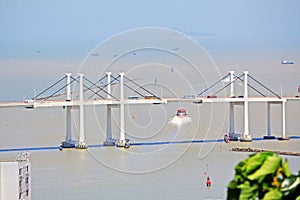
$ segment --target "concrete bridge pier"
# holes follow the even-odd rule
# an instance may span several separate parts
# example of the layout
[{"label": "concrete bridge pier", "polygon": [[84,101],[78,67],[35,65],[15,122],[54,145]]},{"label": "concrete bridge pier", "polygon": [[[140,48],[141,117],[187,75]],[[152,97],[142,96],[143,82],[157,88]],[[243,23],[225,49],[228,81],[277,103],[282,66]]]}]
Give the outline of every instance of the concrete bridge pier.
[{"label": "concrete bridge pier", "polygon": [[289,137],[286,137],[286,100],[285,98],[282,102],[282,106],[281,104],[282,110],[282,137],[279,137],[278,140],[289,140]]},{"label": "concrete bridge pier", "polygon": [[79,75],[79,109],[79,140],[77,144],[76,143],[76,148],[79,149],[86,149],[87,147],[85,140],[84,117],[84,104],[83,87],[83,76],[85,76],[81,73],[77,74]]},{"label": "concrete bridge pier", "polygon": [[[66,108],[66,135],[65,140],[62,141],[60,145],[60,150],[62,150],[64,148],[75,148],[76,142],[77,142],[76,140],[72,140],[71,129],[71,118],[72,106],[67,106],[63,108]],[[72,100],[71,93],[71,73],[66,73],[66,83],[67,87],[66,88],[66,101],[70,101]]]},{"label": "concrete bridge pier", "polygon": [[[116,139],[113,139],[112,136],[112,119],[111,121],[112,115],[112,111],[113,105],[109,104],[107,104],[106,107],[106,117],[107,121],[106,126],[106,138],[104,142],[103,143],[104,146],[115,146],[116,142]],[[111,100],[111,72],[106,72],[107,80],[107,99],[110,100]]]},{"label": "concrete bridge pier", "polygon": [[[125,110],[124,95],[124,77],[125,73],[121,72],[120,74],[119,72],[120,78],[120,102],[118,106],[118,107],[120,111],[120,122],[119,127],[120,131],[120,135],[119,139],[113,139],[112,136],[112,124],[111,120],[112,116],[112,108],[116,106],[117,105],[108,104],[107,107],[107,121],[106,134],[106,138],[104,142],[103,143],[104,146],[112,146],[123,147],[128,148],[130,145],[130,140],[125,138],[125,113],[124,108]],[[108,87],[107,91],[108,97],[107,95],[108,100],[111,100],[111,83],[110,85],[111,79],[111,72],[107,72],[107,81]]]},{"label": "concrete bridge pier", "polygon": [[234,118],[234,114],[235,110],[234,112],[235,103],[231,102],[229,104],[230,108],[229,109],[229,135],[230,141],[238,141],[239,139],[240,134],[235,133]]},{"label": "concrete bridge pier", "polygon": [[[229,105],[229,137],[231,141],[238,141],[239,139],[239,134],[237,134],[235,133],[234,120],[234,110],[235,104],[234,102],[230,102]],[[235,95],[234,84],[234,77],[235,79],[234,71],[229,71],[230,75],[230,96],[232,99]]]},{"label": "concrete bridge pier", "polygon": [[116,146],[119,147],[123,147],[128,148],[130,145],[130,140],[125,138],[125,115],[124,106],[125,108],[124,99],[124,77],[125,73],[124,72],[120,72],[122,73],[119,73],[120,77],[120,136],[116,143]]},{"label": "concrete bridge pier", "polygon": [[241,136],[240,141],[243,142],[251,142],[252,140],[252,138],[250,134],[249,133],[249,116],[248,95],[248,71],[244,71],[243,74],[244,72],[244,134]]},{"label": "concrete bridge pier", "polygon": [[[60,151],[64,148],[71,148],[84,149],[88,148],[85,142],[84,123],[84,107],[83,86],[83,74],[79,73],[79,97],[80,95],[79,103],[80,101],[79,106],[74,107],[70,105],[71,106],[64,106],[65,109],[66,107],[66,135],[65,140],[61,142],[60,147]],[[72,135],[71,134],[72,130],[71,125],[71,121],[72,109],[75,109],[79,109],[79,137],[78,141],[72,139]],[[72,101],[71,92],[71,73],[66,73],[66,84],[67,88],[66,95],[66,101]]]},{"label": "concrete bridge pier", "polygon": [[75,148],[76,146],[77,141],[72,139],[72,133],[71,122],[72,108],[73,110],[72,106],[68,106],[64,107],[66,108],[66,135],[65,140],[62,141],[60,145],[60,150],[62,150],[64,148]]},{"label": "concrete bridge pier", "polygon": [[262,138],[267,139],[275,139],[275,136],[272,136],[271,133],[271,104],[272,104],[271,102],[267,102],[267,135]]}]

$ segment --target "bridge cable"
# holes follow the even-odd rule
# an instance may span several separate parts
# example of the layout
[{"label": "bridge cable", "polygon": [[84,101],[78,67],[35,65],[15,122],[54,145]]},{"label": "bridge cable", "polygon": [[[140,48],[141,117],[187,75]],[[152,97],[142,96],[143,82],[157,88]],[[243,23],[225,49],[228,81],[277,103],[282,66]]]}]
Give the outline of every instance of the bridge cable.
[{"label": "bridge cable", "polygon": [[125,86],[134,92],[138,94],[143,97],[144,97],[146,96],[141,93],[137,91],[133,88],[124,83],[124,87]]},{"label": "bridge cable", "polygon": [[97,83],[101,81],[107,77],[105,76],[103,77],[96,82],[94,83],[90,81],[90,82],[92,85],[88,88],[84,90],[84,92],[88,90],[89,89],[90,89],[94,86],[96,86],[98,89]]},{"label": "bridge cable", "polygon": [[44,90],[34,97],[32,99],[34,100],[38,98],[36,97],[38,97],[44,93],[48,90],[50,89],[60,82],[64,79],[65,79],[65,76],[59,80]]},{"label": "bridge cable", "polygon": [[[266,97],[266,95],[265,95],[261,92],[248,83],[247,85],[252,89],[264,97]],[[239,81],[240,79],[242,83],[243,82],[244,84],[244,80],[243,80],[239,78]],[[249,77],[249,74],[248,75]]]},{"label": "bridge cable", "polygon": [[[109,95],[116,99],[116,98],[104,90],[104,87],[102,88],[98,86],[95,87],[101,90],[108,95]],[[84,77],[85,80],[92,84],[95,84],[93,82],[88,79]],[[98,90],[97,92],[95,92],[90,89],[92,87],[88,88],[87,89],[91,90],[94,94],[98,94]],[[97,81],[96,83],[100,81],[101,80]],[[101,97],[104,99],[106,98]]]},{"label": "bridge cable", "polygon": [[[111,94],[110,94],[103,89],[108,86],[108,85],[113,83],[113,82],[119,78],[119,76],[115,78],[116,77],[111,76],[113,80],[110,81],[110,83],[108,83],[101,88],[102,87],[97,86],[98,90],[95,92],[97,94],[102,91],[109,95],[115,99],[117,100],[119,99],[115,97]],[[87,99],[89,99],[94,95],[92,95]],[[104,97],[103,99],[105,99]]]},{"label": "bridge cable", "polygon": [[[102,87],[96,86],[99,90],[96,92],[98,92],[102,91],[111,96],[115,99],[117,100],[119,99],[115,97],[104,90],[104,88],[105,88],[110,84],[112,84],[115,80],[120,81],[117,79],[121,76],[115,77],[111,75],[111,77],[114,79],[110,81],[112,82],[106,84],[103,86]],[[134,89],[133,89],[124,83],[124,85],[128,87],[130,89],[134,91]],[[105,78],[104,76],[103,78],[96,82],[95,84],[99,82]],[[143,94],[139,93],[141,96],[145,96]],[[93,96],[88,97],[90,98]],[[137,91],[136,93],[138,93]]]},{"label": "bridge cable", "polygon": [[66,87],[70,84],[74,82],[76,80],[71,76],[70,78],[74,80],[70,81],[70,83],[65,85],[58,90],[51,94],[51,95],[47,97],[41,98],[39,99],[43,99],[46,100],[52,97]]},{"label": "bridge cable", "polygon": [[203,91],[198,94],[198,96],[199,96],[206,92],[216,85],[224,79],[228,77],[227,76],[231,75],[229,74],[228,74],[222,78],[214,83],[214,84],[207,88]]},{"label": "bridge cable", "polygon": [[278,98],[281,99],[281,97],[274,92],[263,84],[250,75],[248,75],[248,76],[263,87],[273,94]]},{"label": "bridge cable", "polygon": [[[104,97],[97,93],[92,90],[84,84],[83,83],[83,87],[87,88],[89,90],[95,94],[103,99],[104,99]],[[80,83],[77,79],[79,78],[74,79],[76,80],[76,82]],[[84,76],[83,79],[87,80]],[[77,95],[77,97],[78,97],[78,96]]]},{"label": "bridge cable", "polygon": [[156,98],[160,100],[161,100],[161,98],[157,96],[150,91],[145,88],[142,86],[141,86],[134,81],[130,79],[125,76],[123,77],[134,84],[148,93],[152,95]]},{"label": "bridge cable", "polygon": [[[243,74],[238,77],[236,76],[237,79],[236,79],[231,82],[227,83],[224,87],[220,89],[216,92],[213,94],[213,96],[217,94],[224,89],[239,79],[240,81],[241,79],[239,78],[243,76]],[[227,74],[227,76],[228,76],[228,75]],[[223,80],[223,79],[222,78],[222,80]]]},{"label": "bridge cable", "polygon": [[[78,76],[76,79],[72,77],[71,76],[72,82],[71,80],[70,84],[74,82],[75,80],[78,84],[79,83],[78,78]],[[76,99],[80,96],[78,95],[74,98]],[[87,86],[83,85],[85,88],[89,88]],[[66,86],[63,87],[65,87],[69,85],[68,83]],[[84,90],[84,92],[86,91],[88,90]],[[60,90],[63,89],[62,87]],[[99,96],[102,98],[104,97]],[[76,91],[77,93],[79,92],[77,91]],[[74,93],[73,91],[72,93]],[[52,95],[51,97],[53,97]],[[49,96],[48,98],[50,98]]]},{"label": "bridge cable", "polygon": [[[87,88],[83,91],[86,92],[88,90],[90,90],[93,94],[94,92],[93,96],[95,94],[103,99],[105,99],[103,96],[95,92],[90,88],[92,87],[88,87],[84,85],[84,87],[85,87]],[[95,84],[93,82],[88,79],[84,77],[82,78],[92,84]]]}]

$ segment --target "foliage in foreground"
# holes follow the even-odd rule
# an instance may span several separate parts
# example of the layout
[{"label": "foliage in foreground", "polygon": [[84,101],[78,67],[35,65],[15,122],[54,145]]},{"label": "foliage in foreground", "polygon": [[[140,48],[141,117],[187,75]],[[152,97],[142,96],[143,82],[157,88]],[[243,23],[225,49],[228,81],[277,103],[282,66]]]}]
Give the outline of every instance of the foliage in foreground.
[{"label": "foliage in foreground", "polygon": [[292,175],[289,170],[288,165],[287,159],[283,160],[277,155],[275,155],[271,152],[266,152],[264,153],[256,153],[251,155],[246,159],[242,161],[235,166],[235,176],[233,180],[228,184],[227,189],[227,199],[233,200],[238,199],[270,199],[274,200],[279,199],[295,199],[300,200],[300,170],[297,175]]}]

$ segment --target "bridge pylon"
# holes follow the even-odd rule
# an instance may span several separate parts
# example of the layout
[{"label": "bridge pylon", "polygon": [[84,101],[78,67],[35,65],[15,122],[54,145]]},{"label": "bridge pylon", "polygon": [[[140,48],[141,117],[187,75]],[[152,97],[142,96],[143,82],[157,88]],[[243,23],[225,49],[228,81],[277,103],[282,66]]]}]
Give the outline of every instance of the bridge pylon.
[{"label": "bridge pylon", "polygon": [[[113,105],[109,104],[107,104],[106,107],[107,112],[106,113],[107,122],[106,131],[106,138],[104,142],[103,143],[104,146],[115,146],[116,142],[116,139],[113,139],[112,136],[112,111]],[[107,80],[107,99],[110,100],[111,100],[111,72],[106,72]]]},{"label": "bridge pylon", "polygon": [[248,96],[248,71],[244,71],[243,74],[244,72],[244,134],[241,136],[240,141],[243,142],[251,142],[252,140],[252,138],[250,134],[249,133],[249,113]]},{"label": "bridge pylon", "polygon": [[83,89],[84,91],[83,84],[83,80],[84,74],[80,73],[78,74],[79,76],[79,140],[77,144],[76,143],[76,148],[79,149],[86,149],[87,147],[87,145],[85,141],[85,137],[84,122],[84,102]]},{"label": "bridge pylon", "polygon": [[[231,141],[238,141],[239,139],[240,134],[236,134],[235,132],[234,119],[234,112],[235,104],[234,102],[230,102],[229,105],[229,136]],[[231,98],[235,97],[235,85],[234,87],[235,82],[235,78],[234,71],[229,71],[230,77],[230,96]]]},{"label": "bridge pylon", "polygon": [[[121,72],[120,74],[119,72],[120,80],[120,101],[118,107],[120,111],[120,125],[119,123],[120,134],[119,139],[113,139],[112,136],[112,124],[111,120],[112,116],[112,108],[116,106],[108,103],[107,108],[107,121],[106,134],[106,138],[104,142],[103,143],[104,146],[112,146],[123,147],[128,148],[130,145],[130,140],[125,138],[126,137],[125,132],[125,113],[124,108],[125,110],[124,93],[124,77],[125,73]],[[111,101],[111,72],[106,72],[107,78],[107,99]]]},{"label": "bridge pylon", "polygon": [[[84,125],[84,107],[83,86],[83,79],[84,75],[80,73],[79,74],[79,106],[74,107],[72,106],[64,106],[65,109],[66,107],[66,135],[65,140],[62,141],[60,145],[60,151],[64,148],[74,148],[74,147],[78,149],[86,149],[87,147],[85,140]],[[71,130],[71,121],[72,109],[75,109],[79,109],[79,140],[77,141],[72,139]],[[66,101],[72,101],[71,90],[71,73],[66,73]]]},{"label": "bridge pylon", "polygon": [[66,135],[65,140],[62,141],[60,145],[60,150],[62,150],[64,148],[74,148],[76,146],[76,142],[78,141],[72,139],[71,130],[71,114],[72,108],[71,106],[67,106],[66,109]]}]

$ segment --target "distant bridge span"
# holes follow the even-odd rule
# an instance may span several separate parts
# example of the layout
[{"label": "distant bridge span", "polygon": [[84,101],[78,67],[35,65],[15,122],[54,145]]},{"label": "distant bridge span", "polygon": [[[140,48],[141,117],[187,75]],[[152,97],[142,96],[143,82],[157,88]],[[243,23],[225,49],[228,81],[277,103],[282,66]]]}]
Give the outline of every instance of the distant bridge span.
[{"label": "distant bridge span", "polygon": [[[97,106],[103,105],[107,107],[107,116],[106,139],[103,145],[115,145],[119,147],[130,147],[130,140],[125,138],[125,124],[124,105],[131,104],[143,104],[147,105],[156,104],[165,104],[173,102],[189,102],[197,104],[208,103],[229,103],[230,107],[229,120],[229,135],[231,139],[250,142],[253,139],[249,133],[249,121],[248,102],[261,102],[267,104],[267,121],[268,123],[266,139],[271,139],[276,138],[269,133],[271,129],[270,124],[270,104],[280,104],[282,108],[282,138],[279,139],[287,139],[285,132],[285,119],[286,111],[285,106],[287,101],[292,100],[300,100],[300,98],[294,97],[280,97],[270,90],[276,97],[267,97],[257,90],[248,84],[248,72],[246,71],[240,76],[236,76],[233,71],[230,71],[228,75],[231,81],[223,88],[230,87],[230,97],[218,97],[214,95],[205,97],[201,95],[208,91],[211,87],[205,90],[199,96],[191,98],[169,98],[157,97],[148,90],[140,86],[146,92],[152,95],[144,96],[135,90],[142,98],[129,99],[124,97],[124,85],[132,90],[134,89],[124,83],[124,73],[120,73],[118,78],[112,77],[110,72],[106,73],[107,84],[102,87],[96,86],[96,84],[84,78],[83,74],[79,74],[79,80],[72,77],[70,73],[66,73],[65,79],[59,81],[66,80],[66,85],[59,90],[66,89],[65,98],[56,100],[50,98],[55,96],[55,93],[48,97],[40,98],[40,94],[43,94],[46,90],[41,93],[37,96],[32,99],[19,102],[0,102],[0,108],[9,107],[24,107],[30,109],[48,107],[63,107],[67,108],[66,133],[66,139],[61,143],[61,148],[75,147],[80,148],[87,148],[87,144],[85,143],[84,122],[84,106]],[[244,108],[244,131],[241,136],[237,136],[234,129],[234,107],[241,104]],[[112,133],[111,112],[112,106],[117,106],[120,110],[120,136],[117,140],[112,138]],[[78,141],[72,140],[71,133],[71,109],[79,109],[79,127],[80,132]],[[236,97],[234,93],[234,82],[241,79],[244,84],[244,95]],[[119,80],[120,88],[120,97],[118,98],[112,96],[111,87],[115,80]],[[72,98],[71,83],[76,81],[79,82],[78,98]],[[263,95],[258,97],[248,97],[248,86]],[[92,91],[94,96],[96,95],[100,97],[100,99],[92,98],[85,100],[83,94],[87,91]],[[93,85],[89,87],[84,85],[84,79]],[[99,94],[100,91],[105,93],[106,98]],[[135,82],[125,77],[129,81],[137,85]],[[92,90],[91,87],[96,87],[97,91]],[[226,75],[223,79],[228,77]],[[240,78],[244,76],[243,80]]]}]

